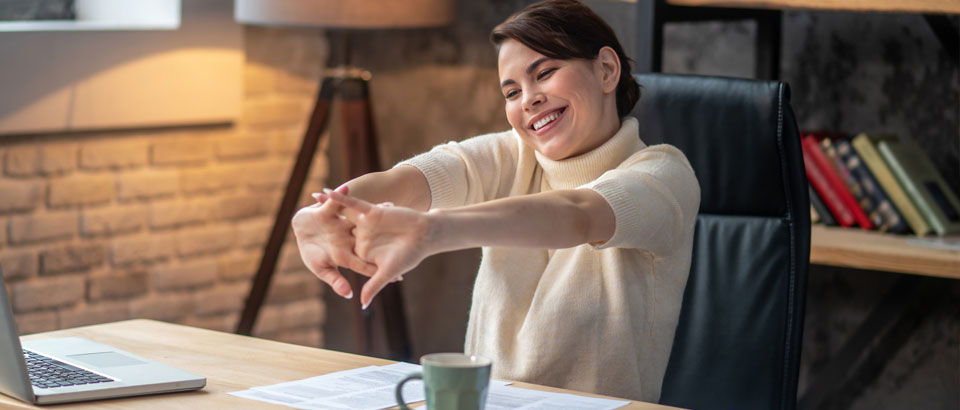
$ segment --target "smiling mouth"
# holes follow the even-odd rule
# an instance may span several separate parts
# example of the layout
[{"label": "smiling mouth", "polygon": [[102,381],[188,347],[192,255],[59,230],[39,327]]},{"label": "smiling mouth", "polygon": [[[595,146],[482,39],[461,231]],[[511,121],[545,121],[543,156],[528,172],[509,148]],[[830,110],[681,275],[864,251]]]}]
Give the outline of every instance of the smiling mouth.
[{"label": "smiling mouth", "polygon": [[564,111],[565,111],[566,107],[564,107],[554,112],[535,122],[531,127],[535,131],[537,131],[559,118]]}]

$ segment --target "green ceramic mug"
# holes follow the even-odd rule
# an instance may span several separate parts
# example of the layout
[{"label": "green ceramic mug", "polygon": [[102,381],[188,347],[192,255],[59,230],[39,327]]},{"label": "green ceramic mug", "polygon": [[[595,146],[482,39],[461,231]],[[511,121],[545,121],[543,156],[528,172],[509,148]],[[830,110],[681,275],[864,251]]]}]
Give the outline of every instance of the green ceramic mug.
[{"label": "green ceramic mug", "polygon": [[402,396],[403,385],[410,380],[423,379],[428,410],[482,410],[485,405],[491,372],[492,361],[484,357],[459,353],[435,353],[421,357],[422,372],[411,373],[398,383],[395,390],[396,399],[401,409],[409,410]]}]

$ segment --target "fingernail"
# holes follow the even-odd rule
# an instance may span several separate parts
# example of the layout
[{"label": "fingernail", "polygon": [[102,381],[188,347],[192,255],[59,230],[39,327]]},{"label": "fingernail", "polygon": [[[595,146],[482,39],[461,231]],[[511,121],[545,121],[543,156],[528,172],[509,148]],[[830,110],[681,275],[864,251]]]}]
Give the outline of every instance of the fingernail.
[{"label": "fingernail", "polygon": [[362,305],[362,310],[366,310],[369,306],[370,303],[369,302],[367,303]]},{"label": "fingernail", "polygon": [[315,200],[319,200],[319,198],[321,194],[315,192],[310,194]]},{"label": "fingernail", "polygon": [[323,188],[322,191],[323,193],[328,195],[332,192],[334,192],[331,189],[327,188]]},{"label": "fingernail", "polygon": [[349,299],[348,300],[353,298],[354,294],[351,289],[349,294],[345,296],[345,299]]}]

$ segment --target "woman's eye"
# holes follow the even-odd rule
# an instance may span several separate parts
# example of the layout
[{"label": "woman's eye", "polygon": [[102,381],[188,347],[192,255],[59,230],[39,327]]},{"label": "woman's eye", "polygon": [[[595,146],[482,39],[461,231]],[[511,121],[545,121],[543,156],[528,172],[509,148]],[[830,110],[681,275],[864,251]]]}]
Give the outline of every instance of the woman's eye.
[{"label": "woman's eye", "polygon": [[537,79],[540,80],[546,78],[556,70],[556,68],[549,68],[542,71],[537,75]]},{"label": "woman's eye", "polygon": [[505,94],[505,98],[508,99],[509,99],[517,95],[520,92],[517,90],[510,90]]}]

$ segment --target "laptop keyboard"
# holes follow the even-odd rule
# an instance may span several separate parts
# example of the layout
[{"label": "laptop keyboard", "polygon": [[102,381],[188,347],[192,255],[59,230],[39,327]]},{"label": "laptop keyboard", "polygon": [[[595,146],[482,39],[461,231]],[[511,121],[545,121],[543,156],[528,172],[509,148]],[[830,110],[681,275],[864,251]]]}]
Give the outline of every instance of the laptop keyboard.
[{"label": "laptop keyboard", "polygon": [[26,362],[31,384],[37,387],[46,388],[81,385],[110,382],[115,380],[100,375],[62,362],[30,351],[24,350],[24,357]]}]

